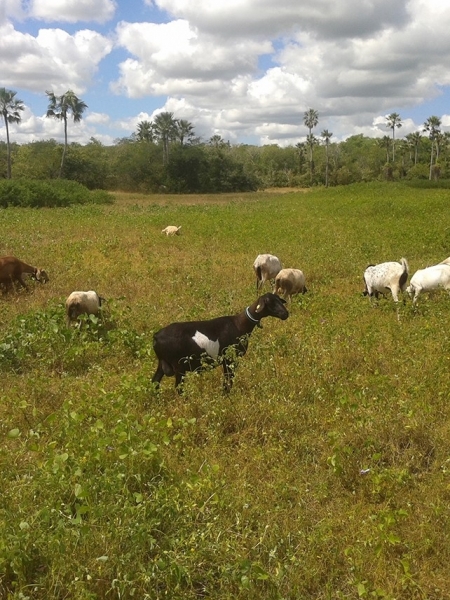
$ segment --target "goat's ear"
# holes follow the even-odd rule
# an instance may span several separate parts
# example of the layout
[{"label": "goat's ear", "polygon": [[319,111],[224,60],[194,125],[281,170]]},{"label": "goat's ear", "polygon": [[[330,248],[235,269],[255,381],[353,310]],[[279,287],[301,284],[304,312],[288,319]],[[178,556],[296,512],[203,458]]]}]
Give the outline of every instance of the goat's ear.
[{"label": "goat's ear", "polygon": [[260,299],[255,309],[256,314],[257,313],[260,313],[264,308],[266,303],[266,299],[265,298],[261,298],[263,299]]}]

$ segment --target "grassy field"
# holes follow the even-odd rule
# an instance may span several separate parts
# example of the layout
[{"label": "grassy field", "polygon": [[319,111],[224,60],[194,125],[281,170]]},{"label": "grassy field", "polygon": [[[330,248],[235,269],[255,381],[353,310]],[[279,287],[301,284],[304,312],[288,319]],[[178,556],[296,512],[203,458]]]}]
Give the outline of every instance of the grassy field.
[{"label": "grassy field", "polygon": [[[411,272],[450,256],[449,191],[406,188],[400,185],[371,184],[302,192],[209,196],[148,196],[117,194],[115,205],[49,209],[9,209],[0,211],[0,255],[12,254],[49,272],[49,284],[30,286],[30,292],[0,298],[0,599],[217,599],[324,600],[368,598],[441,600],[450,598],[450,376],[449,297],[443,292],[421,297],[415,310],[409,299],[396,310],[390,298],[374,304],[361,295],[366,264],[408,258]],[[265,319],[263,330],[255,329],[229,396],[221,394],[221,369],[188,377],[182,397],[174,393],[174,379],[164,378],[159,395],[149,383],[156,366],[151,334],[170,322],[238,313],[256,297],[252,264],[257,253],[276,253],[286,267],[302,268],[309,292],[291,302],[289,320]],[[64,299],[75,289],[94,289],[108,300],[106,322],[93,322],[80,331],[64,326]],[[183,236],[167,237],[159,232],[169,224],[182,225]]]}]

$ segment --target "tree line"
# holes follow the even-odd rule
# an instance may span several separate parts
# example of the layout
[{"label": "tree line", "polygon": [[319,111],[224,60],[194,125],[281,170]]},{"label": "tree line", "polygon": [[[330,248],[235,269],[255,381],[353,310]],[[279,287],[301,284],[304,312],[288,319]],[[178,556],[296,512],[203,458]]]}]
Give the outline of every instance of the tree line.
[{"label": "tree line", "polygon": [[441,132],[441,120],[433,115],[424,123],[422,129],[397,140],[396,133],[402,126],[401,116],[395,112],[386,117],[385,126],[391,133],[380,138],[370,138],[363,135],[355,135],[342,142],[332,142],[333,133],[324,128],[318,136],[313,133],[319,123],[319,112],[311,108],[304,113],[303,124],[308,132],[304,142],[283,148],[277,145],[256,146],[245,144],[232,145],[217,134],[205,141],[196,136],[194,125],[185,119],[177,119],[172,112],[161,112],[151,121],[140,121],[131,136],[115,140],[113,145],[105,146],[93,137],[88,144],[68,143],[69,121],[80,122],[87,105],[70,90],[59,96],[47,90],[48,104],[47,117],[61,120],[65,137],[63,145],[52,139],[20,145],[10,140],[9,123],[20,123],[24,104],[11,89],[0,88],[0,110],[6,131],[6,142],[0,141],[0,178],[54,179],[63,178],[76,181],[94,189],[152,192],[198,193],[248,191],[270,187],[302,187],[316,185],[339,185],[379,179],[429,179],[450,178],[450,134]]}]

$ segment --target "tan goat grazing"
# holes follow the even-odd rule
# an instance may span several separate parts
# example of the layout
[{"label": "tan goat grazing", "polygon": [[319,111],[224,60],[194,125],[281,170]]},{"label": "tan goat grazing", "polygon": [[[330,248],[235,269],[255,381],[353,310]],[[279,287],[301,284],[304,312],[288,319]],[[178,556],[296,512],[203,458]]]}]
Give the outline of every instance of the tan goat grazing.
[{"label": "tan goat grazing", "polygon": [[181,226],[168,226],[162,230],[161,233],[165,233],[167,236],[180,235],[181,231],[180,233]]},{"label": "tan goat grazing", "polygon": [[16,283],[21,287],[28,289],[24,279],[24,275],[30,276],[37,281],[44,283],[48,282],[49,278],[45,270],[29,265],[26,263],[13,256],[0,257],[0,285],[3,289],[4,293],[12,289]]},{"label": "tan goat grazing", "polygon": [[302,271],[298,269],[287,268],[282,270],[276,275],[275,282],[274,293],[278,295],[283,295],[285,299],[291,302],[293,295],[301,293],[303,294],[307,292],[307,289],[305,283],[305,277]]}]

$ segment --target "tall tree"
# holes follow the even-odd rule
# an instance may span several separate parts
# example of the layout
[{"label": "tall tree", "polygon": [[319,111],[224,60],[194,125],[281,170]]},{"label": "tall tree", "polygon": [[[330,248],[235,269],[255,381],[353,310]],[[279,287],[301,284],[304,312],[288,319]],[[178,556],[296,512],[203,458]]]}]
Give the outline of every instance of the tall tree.
[{"label": "tall tree", "polygon": [[317,141],[312,134],[312,129],[318,125],[319,119],[318,111],[311,108],[305,111],[303,121],[309,132],[307,139],[307,145],[309,148],[310,152],[309,156],[310,160],[310,178],[312,183],[314,169],[313,154],[313,147]]},{"label": "tall tree", "polygon": [[180,119],[176,121],[177,137],[182,147],[186,142],[188,143],[192,141],[195,135],[194,126],[188,121],[184,119]]},{"label": "tall tree", "polygon": [[386,161],[388,164],[389,160],[389,152],[391,144],[391,140],[389,136],[385,135],[377,140],[378,145],[382,148],[386,150]]},{"label": "tall tree", "polygon": [[392,161],[395,162],[395,129],[402,127],[402,123],[400,115],[397,113],[392,113],[386,117],[386,127],[392,130]]},{"label": "tall tree", "polygon": [[60,166],[59,177],[63,176],[62,175],[68,143],[68,129],[67,124],[69,115],[71,112],[74,122],[80,122],[83,114],[87,106],[82,100],[78,98],[72,90],[68,90],[66,93],[60,96],[56,96],[53,91],[46,91],[49,101],[48,109],[46,116],[55,118],[64,122],[64,146]]},{"label": "tall tree", "polygon": [[428,132],[431,143],[431,155],[430,159],[429,180],[432,180],[434,161],[434,155],[435,145],[437,142],[437,138],[440,132],[441,120],[436,116],[430,116],[424,124],[423,131]]},{"label": "tall tree", "polygon": [[306,146],[305,142],[300,142],[295,145],[296,150],[297,148],[298,164],[299,174],[302,174],[303,170],[304,161],[306,152]]},{"label": "tall tree", "polygon": [[167,166],[169,159],[169,146],[171,141],[175,138],[177,130],[177,122],[174,118],[172,112],[161,112],[154,118],[154,129],[156,136],[160,139],[163,150],[163,164]]},{"label": "tall tree", "polygon": [[408,143],[413,150],[414,154],[414,165],[417,165],[418,157],[418,152],[419,148],[422,138],[420,132],[414,132],[406,135],[406,139]]},{"label": "tall tree", "polygon": [[328,186],[328,182],[329,160],[329,151],[328,153],[329,148],[330,140],[333,134],[326,129],[321,132],[321,137],[323,138],[325,146],[326,152],[326,161],[325,180],[325,184],[327,188]]},{"label": "tall tree", "polygon": [[146,120],[139,122],[137,126],[137,130],[135,135],[137,142],[144,142],[149,143],[153,141],[154,137],[154,126],[152,122]]},{"label": "tall tree", "polygon": [[11,179],[11,152],[9,132],[9,123],[20,123],[21,119],[20,113],[25,109],[23,101],[15,98],[17,92],[8,89],[4,88],[0,88],[0,112],[5,123],[7,144],[7,178]]}]

